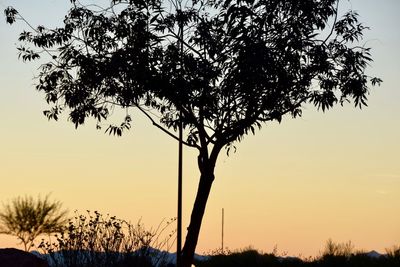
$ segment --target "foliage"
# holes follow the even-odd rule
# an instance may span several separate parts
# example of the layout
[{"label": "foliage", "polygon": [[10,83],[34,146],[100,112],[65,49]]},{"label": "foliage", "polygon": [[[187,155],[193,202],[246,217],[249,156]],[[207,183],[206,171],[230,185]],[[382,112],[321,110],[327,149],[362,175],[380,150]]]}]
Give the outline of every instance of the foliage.
[{"label": "foliage", "polygon": [[389,258],[396,259],[400,264],[400,245],[396,245],[390,248],[386,249],[386,252]]},{"label": "foliage", "polygon": [[[41,68],[36,88],[44,93],[51,108],[43,113],[49,118],[57,120],[61,112],[67,112],[70,120],[77,128],[89,117],[95,118],[99,129],[115,107],[126,109],[127,116],[120,125],[109,125],[105,131],[118,136],[130,128],[133,121],[129,111],[133,108],[138,109],[158,128],[173,138],[179,140],[174,132],[182,123],[185,135],[184,145],[198,149],[198,165],[201,176],[183,251],[184,265],[188,267],[193,258],[207,201],[214,178],[214,170],[219,153],[224,147],[229,152],[246,135],[273,121],[281,122],[285,116],[300,117],[305,105],[310,104],[323,111],[329,109],[338,103],[342,105],[350,101],[360,108],[367,105],[368,86],[381,83],[380,79],[366,75],[365,70],[371,61],[370,48],[359,44],[367,27],[358,21],[358,14],[351,10],[341,17],[337,16],[339,0],[191,0],[187,1],[173,0],[168,1],[154,0],[111,0],[110,6],[84,5],[77,1],[71,0],[71,8],[65,17],[63,26],[51,29],[41,26],[21,33],[19,40],[24,44],[18,49],[23,62],[37,59],[44,55],[50,56]],[[8,24],[24,18],[12,7],[5,10]]]},{"label": "foliage", "polygon": [[201,267],[222,266],[220,267],[231,266],[239,267],[262,266],[274,266],[278,261],[277,257],[273,254],[260,254],[257,250],[248,248],[243,250],[231,252],[231,251],[219,254],[215,254],[210,256],[211,257],[208,261],[202,262],[197,263],[197,266]]},{"label": "foliage", "polygon": [[172,219],[166,223],[162,222],[157,229],[146,230],[140,221],[135,225],[129,223],[114,216],[103,216],[98,211],[93,212],[87,211],[87,215],[79,214],[75,211],[75,216],[69,220],[68,227],[56,237],[54,242],[42,240],[39,247],[44,253],[48,255],[48,261],[51,266],[60,267],[99,267],[122,266],[137,266],[150,267],[162,263],[164,254],[158,251],[161,249],[169,249],[169,243],[172,233],[162,239],[162,235],[167,228],[175,219]]},{"label": "foliage", "polygon": [[[343,255],[347,254],[350,243],[340,244],[330,241],[329,243],[334,244],[334,246],[346,246],[346,249],[338,253],[337,250],[334,250],[336,254],[331,254],[323,257],[304,260],[298,258],[277,256],[274,252],[270,254],[262,253],[253,249],[247,249],[216,255],[211,255],[208,261],[201,262],[197,262],[195,266],[202,267],[273,267],[339,267],[388,267],[399,266],[400,260],[387,255],[377,258],[373,258],[362,252],[357,252],[351,253],[348,257]],[[391,250],[397,250],[395,248]]]},{"label": "foliage", "polygon": [[0,233],[3,234],[12,235],[18,238],[24,246],[25,251],[29,251],[34,244],[35,239],[40,235],[61,232],[66,222],[66,212],[61,210],[61,203],[57,201],[53,202],[49,200],[49,196],[35,200],[31,197],[26,196],[24,197],[18,197],[12,200],[11,203],[4,205],[3,209],[0,213]]},{"label": "foliage", "polygon": [[[257,1],[253,0],[225,1],[193,1],[185,7],[177,6],[175,11],[169,11],[162,1],[114,1],[108,9],[84,5],[72,0],[72,6],[64,21],[65,25],[61,28],[49,29],[42,26],[21,33],[19,40],[26,44],[19,48],[21,58],[25,61],[39,58],[43,51],[51,55],[51,60],[42,66],[36,89],[45,92],[48,104],[54,104],[53,108],[45,112],[46,117],[57,119],[60,112],[69,110],[69,119],[77,126],[84,123],[86,117],[94,117],[99,123],[110,115],[110,111],[116,105],[126,108],[135,107],[149,114],[143,108],[151,108],[160,112],[160,123],[168,128],[178,128],[178,112],[182,112],[180,119],[188,130],[187,145],[199,147],[202,138],[208,144],[228,145],[265,122],[276,120],[280,121],[285,114],[290,114],[294,117],[301,115],[301,107],[309,101],[324,111],[338,102],[342,104],[351,100],[359,107],[366,105],[368,76],[363,72],[370,61],[370,48],[356,45],[367,28],[358,22],[358,13],[349,10],[341,19],[337,19],[337,0],[314,1]],[[120,135],[124,129],[129,129],[131,117],[118,127],[107,128],[107,132]],[[9,24],[21,17],[15,9],[9,7],[5,12]],[[335,21],[329,35],[325,38],[328,20],[334,16]],[[187,29],[183,40],[179,36],[179,24]],[[372,83],[379,83],[381,79],[370,77]],[[183,41],[184,51],[178,50]]]},{"label": "foliage", "polygon": [[325,247],[324,251],[322,253],[322,257],[337,256],[350,257],[353,253],[354,255],[354,246],[351,241],[349,241],[345,243],[337,243],[335,242],[331,239],[329,239],[326,244]]}]

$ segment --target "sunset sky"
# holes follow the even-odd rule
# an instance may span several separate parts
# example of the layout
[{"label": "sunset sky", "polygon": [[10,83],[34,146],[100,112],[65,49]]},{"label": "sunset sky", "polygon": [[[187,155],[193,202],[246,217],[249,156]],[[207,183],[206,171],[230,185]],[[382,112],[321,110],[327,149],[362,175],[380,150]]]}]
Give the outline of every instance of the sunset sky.
[{"label": "sunset sky", "polygon": [[[222,151],[216,169],[216,177],[209,200],[197,249],[200,254],[221,247],[221,209],[225,208],[225,245],[233,250],[250,246],[269,253],[277,246],[278,252],[296,256],[317,255],[329,238],[338,242],[352,241],[358,249],[383,251],[387,248],[400,243],[400,10],[400,0],[341,0],[341,10],[352,8],[359,12],[361,21],[372,28],[366,34],[364,41],[372,48],[373,63],[368,69],[369,74],[383,78],[383,85],[371,89],[367,107],[361,110],[349,104],[323,113],[310,106],[306,107],[302,117],[297,119],[285,118],[281,124],[274,123],[265,125],[255,136],[250,135],[237,145],[237,152],[228,156]],[[98,210],[134,222],[141,218],[147,227],[156,226],[162,219],[176,217],[177,173],[177,143],[154,127],[143,117],[133,111],[133,128],[120,138],[111,136],[95,129],[95,122],[89,122],[77,129],[63,117],[59,122],[49,121],[41,114],[47,107],[43,95],[35,90],[33,77],[37,74],[37,66],[17,60],[17,36],[26,26],[21,20],[12,26],[6,25],[4,16],[0,16],[0,206],[15,197],[26,195],[36,196],[51,193],[51,199],[60,200],[68,211]],[[12,5],[33,25],[41,24],[55,26],[61,23],[69,4],[69,0],[0,0],[0,9]],[[187,226],[198,182],[197,155],[193,149],[184,149],[184,230]],[[0,247],[16,247],[16,239],[0,234]],[[122,117],[117,114],[111,119],[119,122]]]}]

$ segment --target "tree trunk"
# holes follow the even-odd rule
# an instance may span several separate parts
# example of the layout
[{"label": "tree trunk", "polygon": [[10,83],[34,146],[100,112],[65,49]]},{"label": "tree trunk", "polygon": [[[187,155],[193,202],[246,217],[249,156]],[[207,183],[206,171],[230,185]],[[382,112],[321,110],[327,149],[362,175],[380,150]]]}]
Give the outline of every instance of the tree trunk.
[{"label": "tree trunk", "polygon": [[184,246],[182,250],[182,267],[190,267],[193,262],[194,254],[198,239],[202,221],[203,216],[205,211],[206,205],[214,178],[214,164],[209,162],[208,160],[206,168],[202,168],[196,197],[192,211],[190,223],[188,229]]}]

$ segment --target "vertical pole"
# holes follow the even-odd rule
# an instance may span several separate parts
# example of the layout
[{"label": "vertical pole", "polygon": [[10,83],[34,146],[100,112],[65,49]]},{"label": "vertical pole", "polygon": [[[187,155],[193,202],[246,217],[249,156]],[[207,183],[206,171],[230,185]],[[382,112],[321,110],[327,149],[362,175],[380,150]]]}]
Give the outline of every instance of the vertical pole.
[{"label": "vertical pole", "polygon": [[[182,144],[183,136],[183,127],[182,116],[182,112],[180,109],[179,116],[180,119],[179,124],[179,149],[178,172],[178,204],[177,211],[178,209],[177,216],[177,246],[176,263],[177,267],[182,267],[181,253],[182,255],[182,176],[183,154],[183,142]],[[183,44],[182,40],[183,36],[183,23],[181,14],[178,14],[179,32],[179,38],[180,54],[181,58],[180,67],[181,76],[182,76],[183,60],[182,61],[183,51]],[[181,4],[179,1],[179,8],[181,9],[177,10],[177,14],[178,13],[182,12],[181,8]],[[179,19],[180,16],[180,21]]]},{"label": "vertical pole", "polygon": [[224,253],[224,208],[222,208],[222,231],[221,246],[221,251],[223,255]]},{"label": "vertical pole", "polygon": [[[183,162],[182,157],[183,152],[182,147],[182,133],[183,129],[182,125],[182,121],[180,121],[179,126],[179,150],[178,171],[178,202],[177,223],[177,256],[176,254],[177,267],[181,267],[181,256],[182,250],[181,252],[182,244],[182,160]],[[181,112],[180,115],[181,117]]]}]

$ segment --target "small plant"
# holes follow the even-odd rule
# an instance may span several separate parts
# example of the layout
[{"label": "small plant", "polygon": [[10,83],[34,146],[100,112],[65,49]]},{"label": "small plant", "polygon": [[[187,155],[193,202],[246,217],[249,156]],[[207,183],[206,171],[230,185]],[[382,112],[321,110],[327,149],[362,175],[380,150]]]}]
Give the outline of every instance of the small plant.
[{"label": "small plant", "polygon": [[348,258],[353,254],[354,254],[354,246],[351,241],[349,241],[345,243],[337,243],[329,239],[326,244],[323,253],[322,252],[323,257],[330,256],[340,256]]},{"label": "small plant", "polygon": [[229,248],[230,247],[225,247],[223,250],[220,246],[219,248],[213,249],[206,252],[205,255],[211,256],[224,255],[229,255],[233,253]]},{"label": "small plant", "polygon": [[273,254],[267,254],[257,250],[250,246],[241,249],[222,253],[220,248],[211,252],[212,253],[206,261],[200,261],[196,262],[196,266],[203,267],[263,267],[267,266],[270,267],[281,266],[277,256]]},{"label": "small plant", "polygon": [[4,234],[16,236],[24,246],[25,251],[29,251],[32,246],[34,246],[34,242],[37,237],[44,234],[49,234],[60,232],[66,223],[66,211],[61,211],[61,203],[57,201],[53,202],[50,201],[48,195],[43,199],[39,197],[36,201],[31,197],[26,196],[24,197],[18,197],[12,200],[10,204],[4,205],[3,209],[0,213],[0,234]]},{"label": "small plant", "polygon": [[161,236],[164,231],[175,219],[172,219],[166,223],[162,222],[155,230],[146,230],[140,221],[135,225],[131,224],[124,220],[118,219],[114,216],[104,216],[97,211],[93,212],[87,211],[86,215],[75,212],[75,216],[69,220],[68,225],[63,232],[55,236],[56,240],[54,242],[42,240],[39,247],[44,253],[48,255],[48,261],[50,266],[61,267],[85,267],[138,266],[149,267],[159,263],[163,260],[163,253],[159,253],[159,249],[164,248],[169,249],[169,241],[173,234],[169,234],[166,238],[162,239]]},{"label": "small plant", "polygon": [[389,248],[386,249],[386,253],[389,258],[391,258],[395,259],[400,260],[400,245],[394,245],[393,247]]}]

